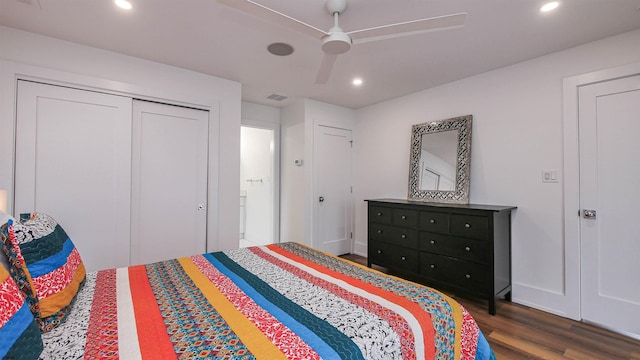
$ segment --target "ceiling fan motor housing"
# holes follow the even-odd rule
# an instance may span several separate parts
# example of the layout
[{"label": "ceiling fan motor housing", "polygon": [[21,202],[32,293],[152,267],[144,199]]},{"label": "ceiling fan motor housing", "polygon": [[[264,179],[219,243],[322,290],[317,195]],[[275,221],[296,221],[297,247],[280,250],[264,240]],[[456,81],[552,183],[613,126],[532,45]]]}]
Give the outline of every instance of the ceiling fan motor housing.
[{"label": "ceiling fan motor housing", "polygon": [[335,13],[339,13],[339,14],[343,13],[346,9],[347,5],[347,0],[326,0],[326,5],[327,9],[332,16]]},{"label": "ceiling fan motor housing", "polygon": [[321,47],[325,53],[337,55],[342,54],[348,51],[352,44],[352,40],[349,35],[341,31],[332,32],[327,36],[322,39],[322,43]]}]

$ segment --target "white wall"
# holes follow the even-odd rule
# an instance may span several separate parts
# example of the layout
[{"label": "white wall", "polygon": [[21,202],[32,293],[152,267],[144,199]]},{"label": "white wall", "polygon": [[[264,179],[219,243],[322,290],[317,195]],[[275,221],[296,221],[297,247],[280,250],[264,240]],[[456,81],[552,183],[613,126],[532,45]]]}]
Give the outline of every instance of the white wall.
[{"label": "white wall", "polygon": [[242,101],[241,106],[242,121],[257,122],[265,122],[275,124],[281,124],[281,109],[276,107],[260,104],[244,101]]},{"label": "white wall", "polygon": [[100,89],[108,89],[128,94],[143,94],[156,100],[181,103],[210,104],[219,119],[218,129],[211,129],[210,134],[216,134],[211,147],[210,158],[218,159],[218,166],[210,171],[210,180],[219,191],[209,194],[208,250],[213,251],[238,247],[239,209],[238,195],[239,189],[241,87],[239,83],[119,54],[0,26],[0,72],[0,188],[11,189],[13,180],[13,139],[15,115],[13,107],[15,100],[15,74],[6,69],[18,69],[30,77],[53,76],[59,83],[61,79],[68,79],[71,85],[79,84]]},{"label": "white wall", "polygon": [[[304,210],[305,188],[305,169],[308,165],[305,158],[305,117],[304,102],[299,101],[282,108],[281,113],[281,203],[280,238],[281,242],[298,242],[310,245],[312,244],[305,242]],[[294,160],[303,160],[303,166],[294,165]]]},{"label": "white wall", "polygon": [[[368,107],[359,110],[355,137],[356,191],[356,242],[361,247],[367,247],[366,206],[361,200],[384,197],[406,198],[411,124],[473,114],[470,203],[512,205],[519,207],[512,216],[513,297],[515,301],[563,315],[575,313],[574,294],[567,294],[566,282],[576,282],[580,279],[565,278],[563,195],[562,171],[563,167],[563,78],[640,61],[640,31],[634,31],[535,59]],[[558,170],[560,183],[542,183],[542,169]]]}]

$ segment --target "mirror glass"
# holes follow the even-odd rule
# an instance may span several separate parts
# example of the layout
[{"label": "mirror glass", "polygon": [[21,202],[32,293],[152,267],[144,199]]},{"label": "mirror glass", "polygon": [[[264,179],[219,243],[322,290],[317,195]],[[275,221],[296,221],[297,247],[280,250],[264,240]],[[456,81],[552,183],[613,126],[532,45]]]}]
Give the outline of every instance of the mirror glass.
[{"label": "mirror glass", "polygon": [[409,200],[468,204],[470,156],[471,124],[472,115],[414,125],[412,129],[412,136],[409,181]]},{"label": "mirror glass", "polygon": [[421,145],[419,181],[418,186],[419,190],[434,190],[453,191],[455,187],[458,130],[451,130],[446,131],[424,134],[421,136]]}]

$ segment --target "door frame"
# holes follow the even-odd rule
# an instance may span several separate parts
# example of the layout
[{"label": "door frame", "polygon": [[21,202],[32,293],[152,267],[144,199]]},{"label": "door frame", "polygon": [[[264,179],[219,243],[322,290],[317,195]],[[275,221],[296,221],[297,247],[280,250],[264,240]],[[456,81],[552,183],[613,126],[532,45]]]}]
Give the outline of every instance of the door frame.
[{"label": "door frame", "polygon": [[580,204],[579,137],[578,133],[579,119],[579,88],[593,84],[632,76],[640,75],[640,62],[570,77],[563,79],[563,169],[564,181],[563,194],[564,216],[564,288],[566,316],[576,320],[581,320],[580,288],[581,274],[580,264],[581,258],[580,219],[579,214]]},{"label": "door frame", "polygon": [[280,143],[280,124],[277,123],[241,118],[241,127],[243,126],[262,129],[272,130],[274,138],[273,167],[273,186],[272,190],[273,198],[273,239],[274,243],[280,243],[280,161],[281,154]]}]

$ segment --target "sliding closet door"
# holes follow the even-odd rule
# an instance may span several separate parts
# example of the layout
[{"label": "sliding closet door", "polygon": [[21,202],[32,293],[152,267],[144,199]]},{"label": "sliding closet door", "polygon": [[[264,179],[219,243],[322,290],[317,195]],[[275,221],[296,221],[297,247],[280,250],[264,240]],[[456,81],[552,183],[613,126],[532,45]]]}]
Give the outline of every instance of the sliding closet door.
[{"label": "sliding closet door", "polygon": [[132,213],[132,264],[147,263],[206,252],[207,182],[208,118],[209,113],[205,111],[135,100],[133,104]]},{"label": "sliding closet door", "polygon": [[130,227],[131,133],[131,102],[130,98],[23,81],[19,81],[17,105],[15,207],[15,214],[37,211],[50,214],[61,224],[76,245],[84,261],[88,271],[129,265]]}]

